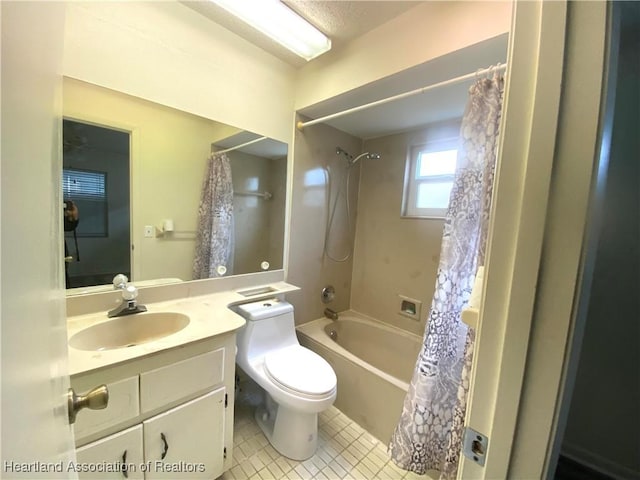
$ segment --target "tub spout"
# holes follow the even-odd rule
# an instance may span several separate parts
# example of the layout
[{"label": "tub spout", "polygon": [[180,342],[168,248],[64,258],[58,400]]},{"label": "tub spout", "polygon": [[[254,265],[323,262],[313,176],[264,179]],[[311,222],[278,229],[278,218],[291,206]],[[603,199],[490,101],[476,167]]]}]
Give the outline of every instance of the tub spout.
[{"label": "tub spout", "polygon": [[324,315],[325,317],[335,321],[336,320],[338,320],[338,313],[333,310],[330,308],[325,308],[324,313]]}]

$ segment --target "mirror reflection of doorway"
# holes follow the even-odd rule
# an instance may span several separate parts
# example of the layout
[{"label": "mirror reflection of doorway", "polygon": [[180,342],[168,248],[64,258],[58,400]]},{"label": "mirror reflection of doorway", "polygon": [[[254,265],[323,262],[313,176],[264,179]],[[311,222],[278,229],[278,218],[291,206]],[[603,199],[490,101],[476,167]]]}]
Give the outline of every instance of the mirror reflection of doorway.
[{"label": "mirror reflection of doorway", "polygon": [[129,178],[130,152],[130,134],[126,132],[65,119],[63,123],[63,161],[62,188],[66,209],[71,204],[77,208],[79,221],[75,229],[65,224],[65,268],[67,275],[67,288],[109,284],[117,273],[123,273],[130,278],[131,253],[130,248],[130,182]]}]

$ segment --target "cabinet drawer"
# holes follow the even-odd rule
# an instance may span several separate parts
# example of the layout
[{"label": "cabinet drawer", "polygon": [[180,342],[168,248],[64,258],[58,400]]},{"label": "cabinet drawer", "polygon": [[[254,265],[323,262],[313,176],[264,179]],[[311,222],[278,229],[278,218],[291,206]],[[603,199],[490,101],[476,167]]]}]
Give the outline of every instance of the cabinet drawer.
[{"label": "cabinet drawer", "polygon": [[126,478],[130,480],[143,479],[144,475],[142,471],[143,457],[143,428],[141,424],[109,436],[81,447],[76,451],[77,463],[73,465],[78,473],[80,479],[115,479]]},{"label": "cabinet drawer", "polygon": [[[105,409],[99,410],[92,410],[86,409],[78,413],[74,428],[76,440],[80,440],[85,437],[138,416],[140,412],[139,403],[139,396],[138,375],[114,382],[106,384],[110,395],[108,405]],[[72,382],[72,386],[78,394],[84,393],[96,385],[92,385],[88,387],[79,382]]]},{"label": "cabinet drawer", "polygon": [[164,406],[170,403],[200,392],[219,384],[223,382],[224,362],[224,347],[157,369],[140,374],[141,390],[141,408],[143,412],[148,412]]}]

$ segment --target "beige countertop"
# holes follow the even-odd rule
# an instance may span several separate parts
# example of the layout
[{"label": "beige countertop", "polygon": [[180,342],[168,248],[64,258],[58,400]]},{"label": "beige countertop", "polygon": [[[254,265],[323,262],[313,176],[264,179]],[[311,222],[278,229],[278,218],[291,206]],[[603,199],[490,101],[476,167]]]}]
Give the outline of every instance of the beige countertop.
[{"label": "beige countertop", "polygon": [[[149,313],[162,312],[175,312],[187,315],[190,320],[189,324],[181,330],[162,338],[133,346],[106,350],[80,350],[69,345],[68,351],[69,359],[69,375],[75,375],[114,365],[216,336],[231,333],[244,326],[245,320],[231,310],[229,306],[256,301],[281,295],[299,289],[283,282],[270,285],[272,291],[245,296],[239,291],[224,291],[195,297],[145,304]],[[97,324],[114,320],[107,317],[107,311],[67,317],[67,335],[69,339],[78,332]],[[126,316],[117,318],[126,320]],[[146,314],[140,313],[133,316]]]}]

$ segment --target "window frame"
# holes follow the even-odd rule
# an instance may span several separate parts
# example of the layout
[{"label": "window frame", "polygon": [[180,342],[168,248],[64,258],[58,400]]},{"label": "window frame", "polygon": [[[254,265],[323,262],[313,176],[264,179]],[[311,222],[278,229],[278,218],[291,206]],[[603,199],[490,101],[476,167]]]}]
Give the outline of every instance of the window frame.
[{"label": "window frame", "polygon": [[407,218],[437,219],[441,220],[445,218],[446,213],[448,206],[444,208],[420,208],[416,206],[417,198],[420,185],[435,183],[441,183],[445,180],[453,184],[455,176],[455,170],[452,174],[431,175],[423,177],[417,177],[418,159],[423,152],[428,153],[449,150],[458,150],[458,137],[449,137],[447,138],[414,145],[411,145],[408,150],[405,172],[405,178],[401,216]]}]

